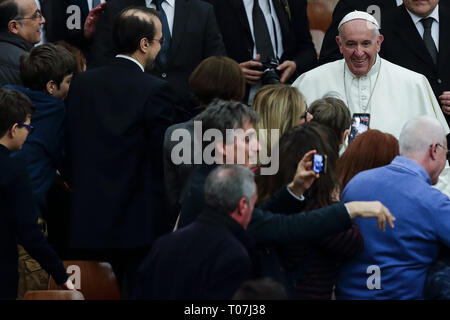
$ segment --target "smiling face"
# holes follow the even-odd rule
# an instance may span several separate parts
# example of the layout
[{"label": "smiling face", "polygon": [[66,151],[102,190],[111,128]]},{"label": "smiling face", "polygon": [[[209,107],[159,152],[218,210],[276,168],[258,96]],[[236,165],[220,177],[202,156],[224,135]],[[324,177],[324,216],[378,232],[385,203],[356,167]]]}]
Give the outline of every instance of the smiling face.
[{"label": "smiling face", "polygon": [[365,20],[360,19],[356,19],[345,23],[341,27],[340,36],[336,37],[336,40],[343,55],[349,69],[357,78],[365,75],[370,71],[376,60],[377,54],[380,50],[383,39],[382,35],[377,36],[375,26],[371,23]]},{"label": "smiling face", "polygon": [[40,13],[34,0],[16,0],[21,12],[19,14],[21,15],[18,20],[14,33],[15,33],[30,43],[33,44],[39,43],[41,39],[41,25],[45,24],[45,19]]},{"label": "smiling face", "polygon": [[439,0],[403,0],[403,4],[404,4],[406,8],[416,15],[420,17],[427,17],[434,9],[439,2]]}]

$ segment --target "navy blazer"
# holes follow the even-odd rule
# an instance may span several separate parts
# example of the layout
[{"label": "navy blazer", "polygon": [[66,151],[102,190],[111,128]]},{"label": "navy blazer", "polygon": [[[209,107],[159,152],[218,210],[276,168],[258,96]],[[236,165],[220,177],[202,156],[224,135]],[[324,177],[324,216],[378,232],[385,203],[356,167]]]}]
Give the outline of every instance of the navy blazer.
[{"label": "navy blazer", "polygon": [[149,246],[157,236],[170,230],[165,214],[165,197],[163,177],[162,150],[164,132],[171,123],[173,110],[171,101],[174,94],[166,82],[142,71],[135,62],[123,58],[116,58],[111,65],[94,69],[80,74],[74,78],[66,101],[68,117],[68,157],[73,186],[70,223],[70,247],[75,248],[135,248]]}]

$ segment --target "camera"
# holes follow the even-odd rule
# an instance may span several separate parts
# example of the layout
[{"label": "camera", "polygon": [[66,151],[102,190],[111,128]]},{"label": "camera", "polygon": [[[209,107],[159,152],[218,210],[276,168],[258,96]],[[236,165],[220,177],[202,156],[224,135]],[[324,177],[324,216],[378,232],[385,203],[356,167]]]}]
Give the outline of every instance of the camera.
[{"label": "camera", "polygon": [[261,82],[264,87],[264,85],[275,84],[279,84],[280,82],[280,74],[282,73],[275,69],[279,66],[279,63],[277,59],[271,58],[266,58],[268,59],[261,60],[262,67],[257,70],[263,71],[263,74],[261,78]]},{"label": "camera", "polygon": [[317,173],[326,173],[327,169],[327,156],[325,155],[318,154],[314,154],[313,161],[313,171]]}]

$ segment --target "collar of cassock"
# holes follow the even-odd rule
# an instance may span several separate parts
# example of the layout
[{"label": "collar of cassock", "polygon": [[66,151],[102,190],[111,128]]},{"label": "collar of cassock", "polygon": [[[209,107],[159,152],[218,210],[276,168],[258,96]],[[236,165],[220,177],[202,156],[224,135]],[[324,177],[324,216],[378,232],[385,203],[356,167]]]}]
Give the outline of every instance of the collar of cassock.
[{"label": "collar of cassock", "polygon": [[352,80],[356,80],[366,78],[364,77],[369,77],[376,76],[378,73],[380,69],[381,63],[381,59],[379,55],[377,54],[375,63],[374,64],[367,74],[364,76],[359,78],[354,75],[350,70],[344,60],[345,70],[345,72],[348,78]]}]

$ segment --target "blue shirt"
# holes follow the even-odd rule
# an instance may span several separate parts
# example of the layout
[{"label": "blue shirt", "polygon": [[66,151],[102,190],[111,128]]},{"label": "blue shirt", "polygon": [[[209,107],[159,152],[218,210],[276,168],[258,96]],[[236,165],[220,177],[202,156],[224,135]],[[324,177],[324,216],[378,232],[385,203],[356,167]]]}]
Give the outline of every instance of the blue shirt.
[{"label": "blue shirt", "polygon": [[427,272],[432,262],[437,259],[440,243],[450,246],[450,199],[438,190],[432,187],[429,175],[419,164],[405,157],[398,156],[388,165],[383,167],[361,172],[350,181],[343,192],[342,202],[357,201],[381,201],[396,218],[394,230],[388,227],[385,232],[378,230],[375,219],[355,219],[365,240],[364,251],[348,263],[343,265],[338,275],[336,295],[338,299],[423,299],[423,288]]}]

